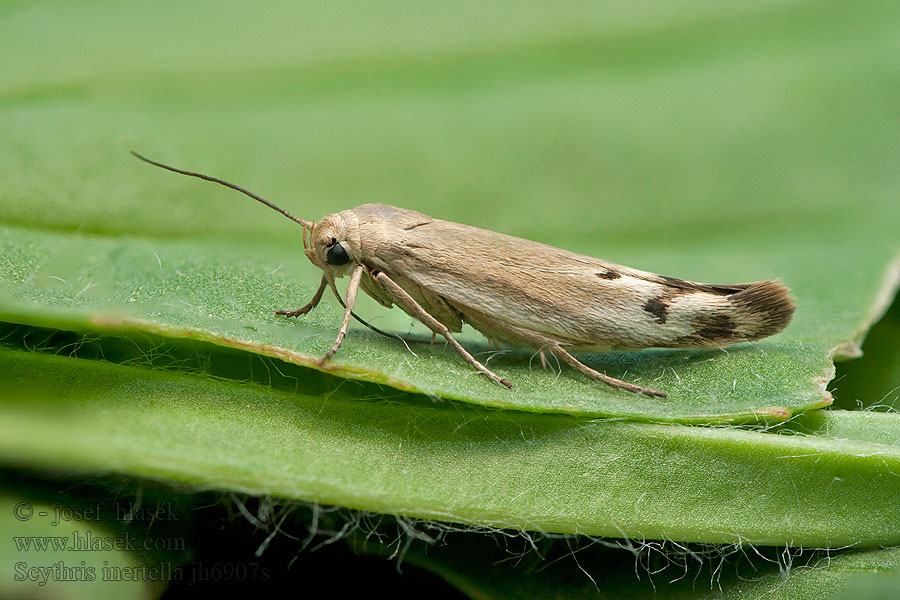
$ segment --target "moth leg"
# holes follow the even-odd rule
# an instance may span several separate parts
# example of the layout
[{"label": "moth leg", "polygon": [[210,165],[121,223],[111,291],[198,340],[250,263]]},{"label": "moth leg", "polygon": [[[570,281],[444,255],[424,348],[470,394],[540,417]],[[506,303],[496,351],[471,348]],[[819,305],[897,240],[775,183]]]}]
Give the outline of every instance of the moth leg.
[{"label": "moth leg", "polygon": [[538,351],[538,352],[542,366],[542,368],[546,370],[548,367],[546,361],[545,355],[543,349],[542,349]]},{"label": "moth leg", "polygon": [[634,393],[640,393],[650,396],[667,397],[667,393],[643,387],[610,377],[595,370],[585,365],[579,361],[562,347],[559,343],[554,342],[550,346],[551,352],[559,356],[573,368],[593,380],[597,380],[617,389],[622,389]]},{"label": "moth leg", "polygon": [[436,334],[440,333],[469,364],[492,381],[512,389],[513,384],[490,371],[478,361],[455,340],[445,325],[433,317],[402,288],[384,273],[377,270],[371,270],[370,275],[383,286],[406,311],[428,327]]},{"label": "moth leg", "polygon": [[[355,303],[363,271],[363,264],[357,264],[352,272],[348,286],[344,317],[336,340],[331,348],[317,363],[321,365],[332,356],[336,353],[342,343],[348,329],[353,307]],[[337,292],[333,278],[329,278],[327,281],[332,287],[337,296]]]},{"label": "moth leg", "polygon": [[276,310],[274,314],[290,317],[298,317],[306,314],[316,307],[320,301],[322,297],[328,281],[324,275],[318,288],[310,302],[306,305],[299,309],[293,310]]}]

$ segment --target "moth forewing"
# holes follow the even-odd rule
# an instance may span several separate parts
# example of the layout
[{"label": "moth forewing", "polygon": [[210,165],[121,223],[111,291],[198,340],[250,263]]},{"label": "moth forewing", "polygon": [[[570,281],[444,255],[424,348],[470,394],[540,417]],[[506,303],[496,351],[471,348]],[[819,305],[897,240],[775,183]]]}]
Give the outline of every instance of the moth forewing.
[{"label": "moth forewing", "polygon": [[[788,323],[795,308],[786,288],[777,280],[731,285],[704,284],[653,274],[542,244],[460,224],[436,220],[401,233],[403,244],[390,244],[379,248],[379,259],[401,272],[414,284],[440,297],[476,328],[488,335],[557,342],[571,348],[599,349],[682,348],[712,347],[759,339],[777,333]],[[459,240],[465,240],[465,251],[458,251]],[[354,210],[367,210],[367,205]]]},{"label": "moth forewing", "polygon": [[[138,158],[167,170],[219,183],[252,197],[302,225],[304,250],[311,263],[323,270],[323,279],[309,304],[295,311],[278,310],[277,314],[290,317],[306,314],[318,304],[327,285],[346,309],[336,341],[320,361],[320,365],[337,351],[345,337],[351,316],[382,334],[352,312],[359,288],[386,307],[395,304],[445,339],[472,367],[492,381],[512,388],[512,384],[484,367],[453,338],[451,331],[458,331],[465,321],[492,341],[501,340],[532,347],[540,353],[549,350],[582,374],[618,389],[663,397],[665,393],[610,377],[583,364],[568,351],[579,349],[599,351],[651,348],[708,348],[761,339],[785,329],[795,308],[787,288],[777,280],[728,285],[704,284],[650,273],[538,243],[466,225],[432,218],[419,212],[380,204],[368,204],[326,216],[315,223],[300,219],[240,187],[217,178],[171,167],[135,154]],[[335,279],[350,274],[346,303],[336,288]]]}]

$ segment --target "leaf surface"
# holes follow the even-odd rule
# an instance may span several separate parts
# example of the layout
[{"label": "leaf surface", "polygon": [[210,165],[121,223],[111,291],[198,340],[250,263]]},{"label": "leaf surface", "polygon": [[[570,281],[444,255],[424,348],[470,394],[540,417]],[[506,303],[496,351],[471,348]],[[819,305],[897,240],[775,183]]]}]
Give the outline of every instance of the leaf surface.
[{"label": "leaf surface", "polygon": [[[476,2],[426,7],[399,2],[381,10],[320,7],[313,11],[272,0],[249,10],[239,3],[188,7],[168,1],[137,8],[128,4],[9,3],[0,22],[0,53],[21,58],[0,73],[0,237],[0,319],[76,330],[136,328],[235,346],[313,366],[336,334],[338,317],[326,307],[297,323],[273,318],[271,310],[304,305],[320,276],[302,257],[297,226],[234,192],[153,169],[129,157],[128,149],[237,182],[309,220],[366,202],[385,202],[672,276],[721,284],[780,277],[793,289],[799,306],[794,322],[778,337],[720,352],[647,352],[584,356],[591,367],[671,393],[667,401],[633,397],[589,382],[564,367],[561,374],[539,370],[531,352],[495,355],[469,331],[466,344],[517,387],[513,393],[493,387],[447,350],[415,347],[416,358],[400,345],[353,329],[343,350],[326,367],[337,373],[487,406],[670,422],[773,421],[827,403],[832,356],[854,355],[865,331],[892,295],[900,225],[895,74],[897,4],[875,2],[852,8],[840,3],[757,3],[733,9],[714,3],[623,5],[572,2],[485,7]],[[405,315],[365,302],[358,312],[384,330],[429,334]],[[222,43],[222,32],[239,29],[247,36],[237,45]]]},{"label": "leaf surface", "polygon": [[[892,508],[900,494],[900,427],[893,415],[826,411],[814,428],[826,435],[785,435],[732,429],[590,420],[433,403],[420,396],[393,399],[342,394],[339,388],[319,396],[286,393],[260,386],[57,356],[5,350],[0,353],[0,369],[7,374],[0,405],[0,454],[8,464],[93,472],[114,472],[206,487],[339,505],[369,511],[496,527],[649,539],[730,543],[743,540],[759,544],[827,546],[895,544],[900,542],[900,529]],[[852,424],[864,417],[865,428]]]}]

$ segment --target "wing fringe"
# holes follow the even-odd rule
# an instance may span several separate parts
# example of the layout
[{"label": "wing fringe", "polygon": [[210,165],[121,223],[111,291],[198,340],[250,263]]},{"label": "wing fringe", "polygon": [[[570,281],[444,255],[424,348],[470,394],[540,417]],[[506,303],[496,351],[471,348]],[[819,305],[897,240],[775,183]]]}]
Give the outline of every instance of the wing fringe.
[{"label": "wing fringe", "polygon": [[796,308],[794,300],[790,295],[789,290],[780,280],[768,280],[749,284],[743,289],[729,296],[729,300],[734,307],[736,312],[755,325],[751,330],[745,332],[750,340],[761,339],[775,334],[786,328],[789,323]]}]

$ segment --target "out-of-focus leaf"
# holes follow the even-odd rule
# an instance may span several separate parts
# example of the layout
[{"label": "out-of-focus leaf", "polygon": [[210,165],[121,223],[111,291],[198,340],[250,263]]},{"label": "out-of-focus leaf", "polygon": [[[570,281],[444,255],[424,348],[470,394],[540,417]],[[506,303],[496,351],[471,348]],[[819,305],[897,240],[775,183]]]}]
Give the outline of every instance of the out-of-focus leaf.
[{"label": "out-of-focus leaf", "polygon": [[0,496],[0,561],[3,567],[0,577],[0,595],[4,598],[52,598],[60,600],[154,598],[172,576],[180,561],[159,563],[147,562],[143,544],[147,537],[140,532],[127,534],[110,527],[105,519],[114,520],[115,513],[99,501],[88,506],[47,503],[15,495],[6,490]]},{"label": "out-of-focus leaf", "polygon": [[[866,414],[870,427],[880,418],[881,436],[855,435],[849,425],[840,436],[783,435],[731,429],[599,421],[434,403],[421,396],[363,397],[336,389],[318,397],[280,392],[259,386],[5,349],[0,354],[0,368],[7,374],[0,404],[0,455],[7,464],[88,472],[114,472],[212,488],[314,501],[376,512],[499,527],[648,539],[813,546],[874,545],[900,543],[900,527],[892,509],[900,492],[900,450],[895,442],[900,426],[892,414]],[[859,415],[836,412],[825,417],[828,422],[854,421]]]}]

